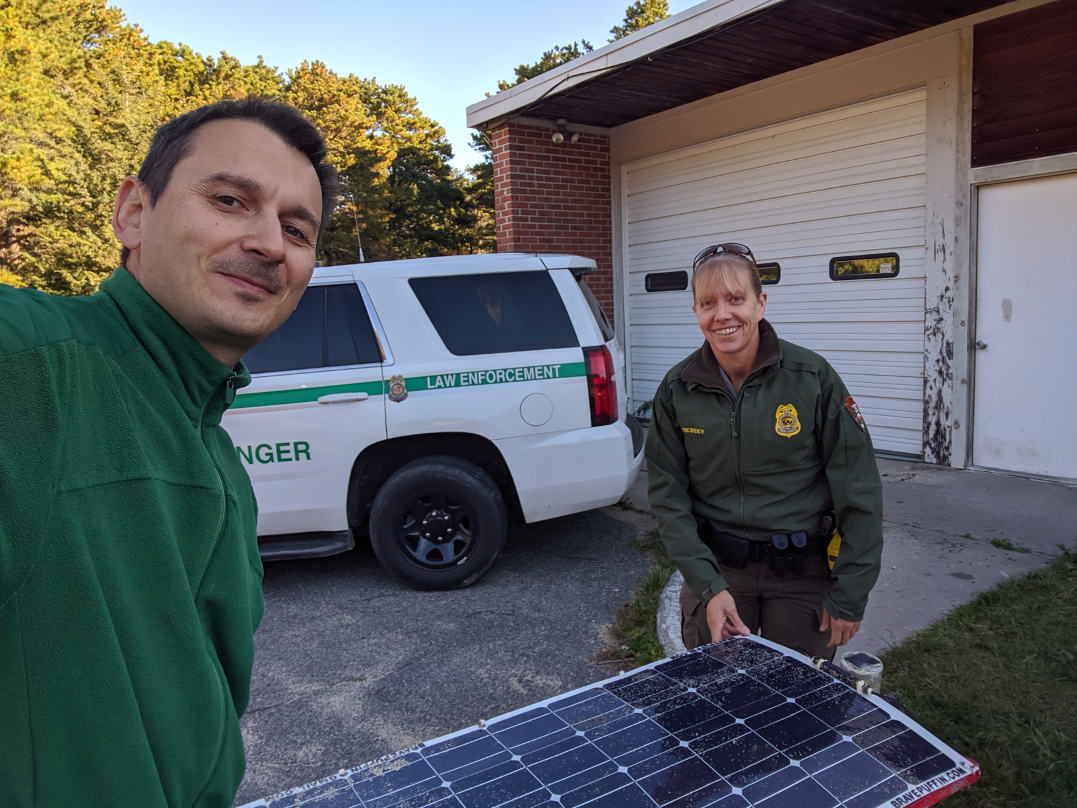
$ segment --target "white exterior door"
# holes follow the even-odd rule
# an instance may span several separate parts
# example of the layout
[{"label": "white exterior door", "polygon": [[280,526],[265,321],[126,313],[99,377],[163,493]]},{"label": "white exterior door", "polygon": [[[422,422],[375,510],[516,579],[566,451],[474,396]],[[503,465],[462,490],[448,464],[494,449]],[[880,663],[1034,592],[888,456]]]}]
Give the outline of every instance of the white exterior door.
[{"label": "white exterior door", "polygon": [[1072,413],[1077,397],[1077,360],[1073,357],[1077,326],[1073,310],[1077,292],[1077,173],[980,187],[978,197],[977,261],[977,297],[973,439],[973,462],[979,466],[1063,478],[1077,478],[1077,431]]},{"label": "white exterior door", "polygon": [[[926,237],[925,226],[926,90],[922,88],[726,137],[624,165],[622,179],[625,284],[631,403],[636,406],[651,399],[666,370],[703,343],[687,291],[646,292],[645,279],[649,273],[689,270],[692,256],[702,248],[722,240],[748,243],[759,261],[780,263],[781,283],[768,287],[767,316],[781,337],[821,353],[837,370],[863,410],[876,448],[922,456]],[[893,252],[900,256],[898,277],[831,281],[828,262],[833,257]]]}]

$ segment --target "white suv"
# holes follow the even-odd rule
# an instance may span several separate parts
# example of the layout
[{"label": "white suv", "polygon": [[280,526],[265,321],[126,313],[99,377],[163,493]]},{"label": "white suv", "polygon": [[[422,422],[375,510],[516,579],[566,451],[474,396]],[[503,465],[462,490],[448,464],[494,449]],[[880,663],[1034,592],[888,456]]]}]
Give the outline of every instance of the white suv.
[{"label": "white suv", "polygon": [[310,287],[288,322],[244,358],[254,377],[227,412],[224,422],[251,477],[259,505],[258,531],[261,554],[266,559],[328,555],[353,548],[355,533],[368,533],[380,564],[404,582],[422,590],[471,585],[490,568],[504,542],[510,517],[533,522],[618,502],[633,481],[642,461],[642,432],[619,398],[617,381],[624,378],[624,360],[613,331],[583,279],[595,262],[572,255],[488,254],[316,268]]}]

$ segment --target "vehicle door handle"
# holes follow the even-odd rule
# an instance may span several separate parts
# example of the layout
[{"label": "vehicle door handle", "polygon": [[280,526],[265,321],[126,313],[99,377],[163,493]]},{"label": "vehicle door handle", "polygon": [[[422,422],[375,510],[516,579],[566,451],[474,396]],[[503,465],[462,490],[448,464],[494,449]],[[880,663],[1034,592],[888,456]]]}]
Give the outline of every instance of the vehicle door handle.
[{"label": "vehicle door handle", "polygon": [[347,393],[327,394],[317,398],[317,403],[322,404],[328,404],[341,402],[362,401],[368,398],[369,394],[365,392],[349,392]]}]

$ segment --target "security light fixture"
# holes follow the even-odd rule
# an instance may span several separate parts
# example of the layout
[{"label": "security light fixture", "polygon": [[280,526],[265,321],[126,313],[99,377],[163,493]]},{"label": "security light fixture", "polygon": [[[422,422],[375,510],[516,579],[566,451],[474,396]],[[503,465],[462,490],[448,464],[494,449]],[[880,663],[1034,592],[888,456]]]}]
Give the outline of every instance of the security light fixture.
[{"label": "security light fixture", "polygon": [[570,132],[567,128],[567,119],[557,119],[556,124],[557,128],[552,134],[551,139],[554,144],[563,144],[566,140],[571,144],[576,144],[580,137],[578,132]]}]

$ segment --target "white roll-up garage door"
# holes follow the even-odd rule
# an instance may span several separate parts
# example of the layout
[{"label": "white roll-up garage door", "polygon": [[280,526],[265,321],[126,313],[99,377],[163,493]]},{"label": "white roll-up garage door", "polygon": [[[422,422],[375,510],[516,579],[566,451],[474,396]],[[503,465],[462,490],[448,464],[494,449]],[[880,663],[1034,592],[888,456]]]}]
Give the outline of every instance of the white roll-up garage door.
[{"label": "white roll-up garage door", "polygon": [[[702,343],[688,291],[645,292],[647,274],[689,269],[692,256],[704,247],[724,240],[748,243],[759,261],[780,263],[780,284],[768,286],[767,316],[781,337],[819,352],[837,369],[862,409],[877,449],[921,456],[925,301],[925,90],[919,89],[794,120],[630,163],[623,166],[624,265],[631,400],[638,406],[650,400],[667,369]],[[898,277],[831,281],[830,258],[896,252],[899,257]]]}]

